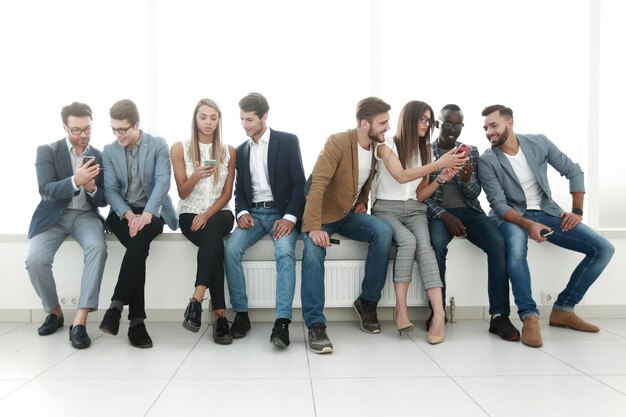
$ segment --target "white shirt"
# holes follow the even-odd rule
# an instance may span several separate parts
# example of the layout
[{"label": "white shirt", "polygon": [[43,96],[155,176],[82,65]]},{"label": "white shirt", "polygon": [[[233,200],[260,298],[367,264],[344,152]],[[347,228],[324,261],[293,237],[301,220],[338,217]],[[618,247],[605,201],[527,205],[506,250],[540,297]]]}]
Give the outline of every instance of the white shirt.
[{"label": "white shirt", "polygon": [[[417,186],[422,182],[422,177],[407,183],[401,184],[391,175],[377,151],[376,153],[377,165],[377,174],[374,183],[373,202],[377,199],[385,200],[400,201],[417,200],[416,193]],[[398,156],[397,148],[393,138],[386,138],[384,143],[376,145],[378,146],[385,145],[390,148],[393,153]],[[421,166],[421,159],[417,156],[408,168],[413,168]]]},{"label": "white shirt", "polygon": [[504,153],[511,165],[523,189],[526,199],[526,206],[527,210],[541,210],[541,201],[544,193],[536,179],[520,146],[517,154],[513,156]]},{"label": "white shirt", "polygon": [[[271,132],[268,126],[265,131],[257,143],[251,138],[249,138],[250,144],[250,151],[249,155],[250,161],[250,169],[252,192],[252,202],[274,201],[269,181],[268,162],[268,153],[270,136]],[[294,224],[298,221],[295,216],[286,213],[283,218],[289,220]],[[236,215],[238,220],[243,214],[249,214],[248,210],[243,210]]]},{"label": "white shirt", "polygon": [[[214,177],[200,179],[186,199],[181,199],[178,204],[178,214],[185,213],[201,214],[210,208],[222,194],[226,180],[228,176],[228,166],[230,159],[230,155],[227,145],[223,145],[222,150],[223,159],[217,170],[218,179],[216,184]],[[191,140],[187,140],[182,142],[184,150],[185,171],[188,178],[192,175],[196,168],[195,161],[190,158],[189,151]],[[199,143],[200,159],[202,161],[211,159],[211,155],[213,144],[207,144]],[[228,202],[221,210],[231,210],[230,206]]]},{"label": "white shirt", "polygon": [[356,194],[357,198],[356,197],[353,203],[353,207],[355,205],[359,195],[360,195],[362,188],[367,181],[369,177],[371,172],[372,162],[372,152],[374,147],[372,143],[369,150],[363,149],[357,142],[358,152],[358,186]]}]

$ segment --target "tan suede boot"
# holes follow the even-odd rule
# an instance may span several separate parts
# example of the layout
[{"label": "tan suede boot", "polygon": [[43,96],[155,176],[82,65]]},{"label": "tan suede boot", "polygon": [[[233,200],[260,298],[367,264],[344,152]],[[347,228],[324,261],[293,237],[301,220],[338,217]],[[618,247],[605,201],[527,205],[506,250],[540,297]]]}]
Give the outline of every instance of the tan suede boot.
[{"label": "tan suede boot", "polygon": [[533,347],[541,347],[543,344],[541,335],[540,330],[539,321],[538,317],[534,315],[529,315],[523,322],[522,335],[521,339],[522,343],[528,346]]},{"label": "tan suede boot", "polygon": [[549,325],[551,326],[568,328],[579,331],[586,332],[599,332],[599,327],[585,321],[573,312],[567,312],[556,310],[552,310],[549,319]]}]

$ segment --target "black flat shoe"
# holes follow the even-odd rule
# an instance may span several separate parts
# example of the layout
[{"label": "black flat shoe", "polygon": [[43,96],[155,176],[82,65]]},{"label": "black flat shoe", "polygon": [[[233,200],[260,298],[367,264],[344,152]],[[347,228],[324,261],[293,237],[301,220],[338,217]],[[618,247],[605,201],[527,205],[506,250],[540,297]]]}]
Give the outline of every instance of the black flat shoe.
[{"label": "black flat shoe", "polygon": [[130,342],[132,346],[139,348],[150,348],[154,346],[152,340],[147,332],[146,326],[143,323],[130,327],[128,331],[128,337]]},{"label": "black flat shoe", "polygon": [[99,327],[102,332],[113,335],[117,335],[119,330],[120,321],[121,315],[121,311],[116,308],[112,307],[107,310]]},{"label": "black flat shoe", "polygon": [[225,345],[232,344],[233,338],[227,317],[221,316],[213,323],[213,339],[215,343]]},{"label": "black flat shoe", "polygon": [[60,317],[58,317],[54,314],[49,314],[46,318],[43,323],[38,329],[39,335],[44,336],[52,334],[56,332],[58,328],[63,327],[64,323],[63,315]]},{"label": "black flat shoe", "polygon": [[191,298],[185,311],[184,316],[184,320],[182,324],[184,328],[192,332],[197,333],[201,327],[202,305],[199,301],[194,298]]},{"label": "black flat shoe", "polygon": [[290,320],[285,318],[278,318],[275,322],[270,338],[270,342],[274,345],[281,348],[287,348],[290,343],[288,325],[289,327]]},{"label": "black flat shoe", "polygon": [[69,338],[72,346],[77,349],[83,349],[88,348],[91,344],[91,340],[87,333],[85,325],[70,325]]},{"label": "black flat shoe", "polygon": [[232,336],[234,338],[241,338],[245,337],[247,333],[251,328],[249,317],[247,312],[243,313],[241,312],[237,312],[231,328]]}]

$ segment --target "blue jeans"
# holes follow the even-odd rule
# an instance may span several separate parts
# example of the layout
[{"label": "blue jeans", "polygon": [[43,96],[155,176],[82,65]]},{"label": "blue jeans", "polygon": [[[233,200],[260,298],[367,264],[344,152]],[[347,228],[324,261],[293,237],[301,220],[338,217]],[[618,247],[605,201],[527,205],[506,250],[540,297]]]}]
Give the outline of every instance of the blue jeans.
[{"label": "blue jeans", "polygon": [[[551,228],[555,232],[547,237],[548,241],[560,247],[585,254],[584,258],[574,270],[565,289],[559,294],[553,308],[562,311],[573,312],[575,306],[582,298],[588,289],[602,272],[612,257],[615,249],[611,243],[587,226],[581,223],[568,232],[563,232],[560,227],[561,219],[538,210],[529,210],[524,213],[524,217],[543,224]],[[507,264],[514,296],[520,318],[524,320],[528,315],[538,315],[538,311],[532,296],[530,274],[527,261],[527,255],[528,233],[522,228],[512,223],[504,221],[499,227],[506,240],[507,248]]]},{"label": "blue jeans", "polygon": [[[490,308],[488,313],[510,316],[509,282],[506,259],[506,246],[504,238],[495,223],[484,214],[470,208],[448,208],[446,212],[459,218],[466,227],[467,239],[486,253],[488,258],[488,292]],[[431,218],[429,224],[431,244],[435,252],[443,285],[443,297],[445,306],[445,282],[446,260],[448,245],[454,236],[449,233],[443,221]]]},{"label": "blue jeans", "polygon": [[277,273],[276,284],[276,304],[275,319],[282,318],[292,319],[292,308],[295,289],[295,247],[299,234],[295,227],[289,235],[275,240],[273,236],[273,226],[276,220],[282,219],[284,215],[277,209],[260,208],[251,210],[250,214],[254,220],[254,226],[248,229],[236,228],[226,243],[224,257],[225,270],[232,308],[236,312],[248,312],[248,300],[246,292],[246,284],[242,264],[242,259],[245,251],[267,234],[271,235],[274,242]]},{"label": "blue jeans", "polygon": [[[392,229],[386,222],[369,214],[349,212],[344,218],[336,222],[322,225],[322,230],[329,234],[338,233],[350,239],[369,243],[367,256],[365,264],[365,276],[363,280],[361,297],[366,301],[379,302],[386,279],[392,240]],[[326,321],[323,311],[325,300],[324,278],[325,272],[324,263],[327,249],[315,245],[306,233],[302,233],[304,248],[302,264],[302,275],[301,296],[303,317],[307,328],[316,323],[325,323]]]}]

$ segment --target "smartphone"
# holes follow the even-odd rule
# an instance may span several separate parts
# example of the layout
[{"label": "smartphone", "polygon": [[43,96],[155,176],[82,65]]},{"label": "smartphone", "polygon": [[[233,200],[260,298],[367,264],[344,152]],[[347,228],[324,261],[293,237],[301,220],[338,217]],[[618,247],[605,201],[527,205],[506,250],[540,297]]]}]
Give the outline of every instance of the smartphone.
[{"label": "smartphone", "polygon": [[469,145],[463,144],[461,144],[457,149],[455,152],[455,154],[464,153],[466,157],[470,154],[472,149]]},{"label": "smartphone", "polygon": [[85,164],[89,161],[91,160],[95,160],[96,157],[93,155],[84,155],[82,159],[83,164]]},{"label": "smartphone", "polygon": [[215,167],[217,163],[216,160],[205,160],[203,164],[206,167]]},{"label": "smartphone", "polygon": [[340,240],[338,239],[330,238],[329,240],[331,244],[335,244],[339,245],[340,244]]},{"label": "smartphone", "polygon": [[547,231],[549,230],[545,229],[540,232],[540,235],[544,238],[554,233],[554,230]]}]

